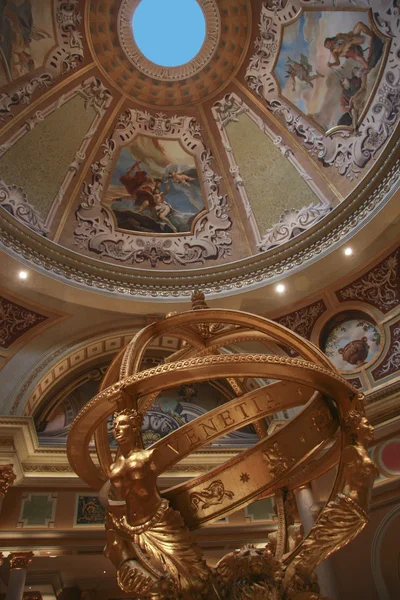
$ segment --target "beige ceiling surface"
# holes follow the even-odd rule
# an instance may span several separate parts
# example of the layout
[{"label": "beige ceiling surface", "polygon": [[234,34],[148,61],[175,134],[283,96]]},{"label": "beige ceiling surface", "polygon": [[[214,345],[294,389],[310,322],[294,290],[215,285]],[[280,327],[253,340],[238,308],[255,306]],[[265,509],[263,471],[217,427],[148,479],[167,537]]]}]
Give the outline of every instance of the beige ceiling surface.
[{"label": "beige ceiling surface", "polygon": [[[0,141],[0,233],[4,251],[29,262],[33,268],[87,290],[138,298],[184,299],[197,284],[210,294],[248,290],[310,266],[363,228],[391,198],[396,189],[398,174],[397,126],[399,90],[395,74],[398,67],[399,25],[386,2],[374,1],[371,11],[350,2],[338,8],[334,2],[313,3],[312,10],[296,0],[273,2],[225,0],[203,4],[208,34],[206,45],[192,63],[164,72],[137,53],[123,24],[136,7],[137,1],[76,2],[70,11],[60,0],[32,1],[32,24],[47,33],[43,40],[33,40],[26,49],[30,67],[18,62],[18,50],[11,38],[1,66]],[[346,50],[338,50],[342,39],[347,40]]]}]

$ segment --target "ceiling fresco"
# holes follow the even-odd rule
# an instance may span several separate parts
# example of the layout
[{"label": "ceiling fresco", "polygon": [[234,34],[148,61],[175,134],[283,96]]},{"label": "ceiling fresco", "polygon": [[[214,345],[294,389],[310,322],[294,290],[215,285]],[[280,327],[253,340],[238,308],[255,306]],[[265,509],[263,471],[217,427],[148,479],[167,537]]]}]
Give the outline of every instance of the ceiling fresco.
[{"label": "ceiling fresco", "polygon": [[398,177],[399,27],[394,0],[349,1],[337,6],[335,1],[267,0],[198,0],[206,19],[207,39],[195,59],[178,67],[162,67],[147,60],[135,44],[131,22],[138,0],[73,0],[67,4],[57,0],[19,2],[12,0],[0,8],[0,233],[4,249],[33,262],[37,268],[95,290],[146,297],[165,296],[176,298],[192,293],[194,270],[205,292],[236,291],[290,271],[327,252],[358,229],[389,200]]}]

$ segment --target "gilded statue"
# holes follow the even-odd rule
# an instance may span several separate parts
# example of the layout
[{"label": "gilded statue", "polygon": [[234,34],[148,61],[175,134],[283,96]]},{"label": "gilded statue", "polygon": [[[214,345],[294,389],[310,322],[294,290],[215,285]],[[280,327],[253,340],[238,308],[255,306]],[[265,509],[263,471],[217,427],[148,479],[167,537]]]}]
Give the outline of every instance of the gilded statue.
[{"label": "gilded statue", "polygon": [[[105,552],[117,567],[118,579],[121,588],[126,592],[133,592],[140,596],[161,597],[169,597],[169,592],[173,586],[183,592],[190,592],[194,594],[203,590],[208,584],[209,570],[198,547],[194,544],[179,512],[170,508],[167,500],[161,497],[157,485],[156,450],[143,448],[140,428],[144,417],[135,409],[124,409],[116,414],[114,421],[114,436],[118,444],[120,453],[116,461],[111,467],[110,481],[117,493],[125,502],[125,514],[121,517],[109,512],[107,523],[108,533],[108,541]],[[155,573],[167,572],[155,581],[139,566],[140,562]]]},{"label": "gilded statue", "polygon": [[[226,309],[208,309],[203,294],[199,292],[193,295],[193,310],[182,314],[172,314],[162,321],[153,322],[136,335],[111,366],[101,390],[81,411],[71,427],[67,452],[72,467],[88,485],[101,491],[100,498],[106,508],[106,556],[115,564],[119,587],[133,598],[143,600],[322,600],[316,582],[315,570],[319,563],[353,539],[366,526],[369,494],[375,470],[367,450],[372,431],[363,411],[363,399],[352,386],[337,373],[320,350],[280,325],[250,314]],[[274,496],[277,504],[277,531],[259,547],[247,546],[229,553],[213,567],[207,565],[189,530],[215,521],[258,499]],[[224,378],[237,396],[156,441],[150,448],[144,448],[141,430],[144,413],[157,398],[161,390],[175,388]],[[294,406],[304,406],[289,422],[224,464],[215,466],[208,472],[160,493],[157,482],[159,476],[192,452],[247,423],[255,423],[266,416]],[[337,465],[338,473],[330,498],[305,537],[298,519],[294,490]],[[149,344],[160,335],[175,335],[186,343],[161,365],[141,371],[142,358]],[[282,347],[292,347],[302,359],[268,353],[235,353],[221,351],[247,339],[272,341]],[[114,463],[110,455],[106,424],[112,404],[114,408],[114,436],[119,448]],[[249,392],[242,391],[236,380],[256,377],[261,386]],[[90,455],[90,445],[94,429],[100,466],[94,464]]]}]

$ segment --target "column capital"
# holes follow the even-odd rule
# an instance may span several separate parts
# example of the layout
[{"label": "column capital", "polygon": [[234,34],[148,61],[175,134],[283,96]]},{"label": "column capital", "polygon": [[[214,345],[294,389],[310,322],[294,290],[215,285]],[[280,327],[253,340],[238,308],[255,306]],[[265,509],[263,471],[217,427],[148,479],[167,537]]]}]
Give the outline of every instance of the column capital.
[{"label": "column capital", "polygon": [[34,556],[33,552],[29,551],[30,552],[14,552],[9,555],[10,570],[16,570],[27,569],[28,565],[32,562]]},{"label": "column capital", "polygon": [[293,489],[293,491],[295,494],[300,491],[305,489],[308,490],[312,491],[311,485],[309,482],[298,487]]},{"label": "column capital", "polygon": [[13,470],[13,464],[4,464],[0,466],[0,495],[4,496],[10,486],[15,482],[16,476]]}]

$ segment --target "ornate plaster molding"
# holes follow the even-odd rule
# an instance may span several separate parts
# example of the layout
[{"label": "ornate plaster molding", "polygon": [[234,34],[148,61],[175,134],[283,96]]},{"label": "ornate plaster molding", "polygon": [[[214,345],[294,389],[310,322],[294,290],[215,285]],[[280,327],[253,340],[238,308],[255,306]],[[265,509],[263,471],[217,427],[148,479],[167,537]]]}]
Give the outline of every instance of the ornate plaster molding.
[{"label": "ornate plaster molding", "polygon": [[52,205],[46,217],[42,216],[36,208],[29,203],[28,193],[20,187],[16,186],[11,182],[5,182],[0,179],[0,205],[12,215],[35,232],[45,236],[49,233],[49,229],[57,210],[63,201],[66,192],[73,178],[79,170],[81,163],[86,159],[86,152],[112,99],[111,94],[99,79],[92,76],[84,80],[76,87],[61,96],[40,111],[38,111],[19,127],[7,141],[0,146],[0,158],[20,139],[48,116],[77,95],[83,97],[85,107],[92,106],[96,114],[91,126],[84,136],[73,160],[68,169],[64,179],[55,197]]},{"label": "ornate plaster molding", "polygon": [[29,203],[27,195],[23,189],[14,185],[7,185],[4,181],[0,180],[0,205],[22,223],[40,235],[47,235],[49,231],[37,210],[32,206]]},{"label": "ornate plaster molding", "polygon": [[[314,225],[331,211],[332,207],[326,200],[323,194],[310,175],[306,173],[288,145],[284,143],[282,137],[275,135],[268,125],[235,93],[224,95],[222,100],[215,103],[212,109],[213,115],[218,125],[224,147],[230,166],[230,171],[243,204],[259,250],[265,251],[283,244],[296,235],[305,231]],[[240,114],[246,114],[256,123],[262,132],[268,136],[279,149],[284,157],[290,162],[320,200],[317,204],[313,203],[299,210],[293,209],[288,209],[281,215],[277,224],[267,230],[264,234],[260,233],[243,180],[240,175],[240,169],[235,159],[234,152],[230,145],[229,137],[225,126],[232,121],[237,121]]]},{"label": "ornate plaster molding", "polygon": [[220,39],[221,25],[219,11],[215,0],[197,0],[203,12],[206,23],[206,35],[205,40],[198,54],[191,60],[185,64],[175,67],[164,67],[156,64],[146,58],[139,49],[135,41],[133,33],[132,22],[135,10],[140,0],[123,0],[120,7],[118,15],[118,35],[121,46],[126,55],[135,68],[147,76],[160,81],[178,81],[186,79],[195,75],[204,68],[211,59],[216,50]]},{"label": "ornate plaster molding", "polygon": [[16,81],[10,89],[0,94],[0,122],[13,116],[12,108],[20,103],[29,104],[37,89],[46,89],[53,84],[56,78],[78,68],[79,64],[83,59],[83,37],[79,30],[80,25],[82,21],[82,17],[78,8],[79,0],[55,0],[55,12],[59,43],[52,51],[48,57],[44,67],[45,72],[37,72],[35,76],[27,81]]},{"label": "ornate plaster molding", "polygon": [[[229,214],[228,199],[219,192],[221,177],[214,172],[211,166],[213,157],[203,142],[200,127],[194,118],[181,116],[168,117],[160,112],[155,115],[134,109],[128,109],[119,119],[113,134],[103,145],[103,157],[91,166],[92,176],[91,184],[85,183],[80,205],[76,213],[77,224],[74,231],[75,245],[79,248],[94,253],[98,256],[132,264],[146,264],[154,268],[160,263],[184,266],[190,264],[203,263],[208,259],[222,259],[230,255],[232,241],[230,231],[232,224]],[[208,208],[207,212],[200,213],[195,220],[191,234],[150,236],[127,233],[117,229],[110,210],[101,203],[107,178],[118,150],[129,143],[138,133],[152,137],[179,140],[185,149],[198,160]]]},{"label": "ornate plaster molding", "polygon": [[[252,285],[259,285],[283,273],[287,273],[310,260],[327,252],[345,237],[361,227],[363,223],[371,218],[375,211],[388,202],[399,186],[400,160],[393,161],[400,145],[400,139],[364,188],[345,206],[341,205],[332,213],[332,221],[321,232],[317,226],[311,235],[303,240],[293,241],[284,257],[277,251],[257,255],[244,263],[228,264],[219,267],[218,272],[209,269],[196,271],[196,282],[206,294],[217,294],[221,292],[234,292]],[[193,273],[180,273],[179,278],[172,277],[170,272],[152,271],[151,278],[138,268],[130,267],[125,269],[102,262],[100,270],[98,261],[83,255],[79,256],[67,248],[60,247],[24,227],[4,211],[0,217],[0,238],[3,249],[11,255],[24,258],[46,273],[51,272],[58,276],[82,286],[105,292],[142,298],[188,298],[193,288]]]},{"label": "ornate plaster molding", "polygon": [[[306,10],[306,3],[299,0],[290,0],[285,5],[283,1],[268,0],[262,4],[259,26],[261,35],[254,41],[255,51],[249,62],[245,76],[249,89],[264,100],[267,106],[275,116],[282,117],[288,131],[300,137],[305,148],[311,156],[334,168],[339,174],[353,180],[359,177],[361,172],[370,161],[374,159],[392,135],[397,122],[400,105],[399,45],[400,41],[400,24],[392,0],[387,0],[379,5],[379,16],[375,18],[375,25],[382,35],[391,40],[389,56],[382,75],[381,81],[370,106],[356,132],[341,130],[324,135],[296,109],[286,101],[280,93],[277,81],[273,75],[273,70],[279,51],[279,38],[282,26],[293,18],[301,10]],[[324,10],[337,7],[335,0],[322,1],[315,0],[311,3],[313,9],[319,6]],[[365,9],[365,2],[351,1],[344,6],[340,8]]]},{"label": "ornate plaster molding", "polygon": [[400,321],[398,320],[390,326],[390,344],[384,359],[380,365],[374,370],[372,374],[375,381],[396,373],[400,370]]},{"label": "ornate plaster molding", "polygon": [[385,315],[400,304],[400,267],[399,263],[400,255],[400,248],[397,249],[362,276],[348,285],[335,292],[339,302],[360,300],[369,304],[377,308]]},{"label": "ornate plaster molding", "polygon": [[[323,299],[320,299],[309,305],[275,319],[275,321],[291,330],[304,338],[309,340],[316,323],[319,318],[327,309],[326,305]],[[294,356],[297,354],[293,350],[288,349],[289,356]]]}]

